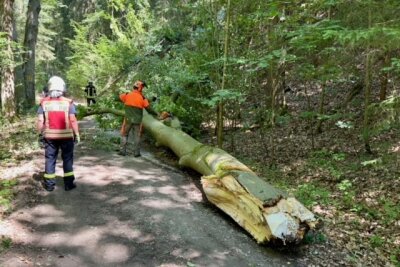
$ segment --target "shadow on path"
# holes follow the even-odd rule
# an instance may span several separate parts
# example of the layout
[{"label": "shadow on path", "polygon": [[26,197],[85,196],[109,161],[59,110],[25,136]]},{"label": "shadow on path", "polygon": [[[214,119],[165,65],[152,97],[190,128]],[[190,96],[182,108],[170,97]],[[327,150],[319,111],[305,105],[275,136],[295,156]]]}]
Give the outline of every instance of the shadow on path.
[{"label": "shadow on path", "polygon": [[[146,152],[142,158],[124,157],[100,149],[92,150],[77,147],[75,161],[75,174],[77,178],[77,189],[68,192],[64,192],[62,178],[58,178],[56,190],[52,192],[41,192],[37,202],[28,207],[20,207],[14,211],[8,219],[2,223],[2,227],[9,227],[15,245],[0,257],[0,265],[5,267],[28,266],[144,266],[205,266],[209,267],[280,266],[300,266],[290,257],[259,245],[230,219],[204,200],[201,192],[191,180],[182,173],[158,164]],[[57,174],[61,177],[61,161],[57,166]],[[82,127],[84,132],[85,123]]]}]

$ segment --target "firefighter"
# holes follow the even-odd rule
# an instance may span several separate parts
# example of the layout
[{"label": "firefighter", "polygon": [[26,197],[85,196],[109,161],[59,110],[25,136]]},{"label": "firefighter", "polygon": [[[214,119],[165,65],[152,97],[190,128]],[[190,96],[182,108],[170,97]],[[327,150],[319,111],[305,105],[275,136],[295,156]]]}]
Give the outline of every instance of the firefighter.
[{"label": "firefighter", "polygon": [[84,91],[85,91],[87,102],[87,104],[88,108],[91,104],[91,103],[95,104],[96,102],[95,97],[96,99],[97,94],[96,93],[96,88],[93,84],[93,82],[89,81],[87,86],[86,86]]},{"label": "firefighter", "polygon": [[75,178],[73,170],[73,160],[74,144],[80,142],[79,130],[77,120],[75,116],[76,110],[72,100],[64,97],[66,90],[66,86],[62,78],[53,75],[48,82],[48,96],[42,99],[38,109],[37,126],[40,141],[43,143],[45,150],[45,171],[43,183],[44,188],[48,191],[53,191],[55,187],[55,180],[56,176],[55,172],[57,156],[60,149],[63,163],[64,179],[64,189],[67,191],[74,189],[76,186],[74,182]]},{"label": "firefighter", "polygon": [[142,127],[143,109],[145,109],[152,114],[157,115],[157,113],[152,109],[150,107],[149,101],[143,96],[142,92],[147,83],[139,80],[134,83],[133,90],[130,92],[119,95],[119,99],[124,103],[125,107],[125,116],[123,126],[121,130],[121,146],[119,154],[126,157],[127,151],[127,146],[129,133],[133,128],[134,142],[134,157],[141,157],[140,148],[140,143]]}]

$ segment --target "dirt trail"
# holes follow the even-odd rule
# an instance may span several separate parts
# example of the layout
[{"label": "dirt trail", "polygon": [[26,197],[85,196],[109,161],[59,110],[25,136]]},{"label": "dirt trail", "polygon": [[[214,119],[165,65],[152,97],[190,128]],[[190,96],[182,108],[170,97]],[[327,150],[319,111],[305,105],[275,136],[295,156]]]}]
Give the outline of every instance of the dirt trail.
[{"label": "dirt trail", "polygon": [[[2,233],[12,237],[13,245],[7,252],[0,256],[0,266],[6,267],[29,266],[145,266],[205,266],[209,267],[282,266],[302,266],[290,256],[259,245],[229,218],[205,200],[197,183],[183,173],[161,164],[148,153],[144,152],[142,158],[122,157],[115,152],[88,149],[83,145],[76,149],[75,170],[78,188],[66,193],[62,187],[62,180],[58,177],[56,190],[49,193],[41,190],[36,194],[37,199],[29,204],[18,208],[0,226]],[[57,174],[62,176],[61,163],[58,160]],[[91,124],[83,121],[81,128],[89,128]],[[39,164],[43,164],[43,159],[39,159]]]}]

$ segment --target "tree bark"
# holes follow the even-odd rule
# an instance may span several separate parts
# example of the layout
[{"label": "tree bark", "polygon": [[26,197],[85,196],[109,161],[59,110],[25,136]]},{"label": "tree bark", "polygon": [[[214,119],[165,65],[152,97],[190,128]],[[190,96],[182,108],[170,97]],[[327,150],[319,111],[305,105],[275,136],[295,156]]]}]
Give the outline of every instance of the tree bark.
[{"label": "tree bark", "polygon": [[5,61],[3,66],[1,66],[1,109],[3,114],[6,119],[10,121],[14,120],[16,115],[15,94],[14,71],[14,60],[12,47],[13,31],[13,8],[14,0],[3,0],[0,7],[2,29],[6,34],[6,39],[7,43],[5,52]]},{"label": "tree bark", "polygon": [[[368,154],[372,154],[370,143],[370,116],[368,108],[370,104],[371,90],[371,78],[372,74],[371,65],[371,51],[370,42],[369,40],[366,51],[365,66],[365,86],[364,107],[363,130],[363,134],[362,134],[364,142],[365,149]],[[372,26],[372,7],[369,7],[368,12],[368,27],[371,28]]]},{"label": "tree bark", "polygon": [[35,104],[35,55],[37,39],[39,24],[39,15],[41,8],[40,0],[29,0],[25,32],[24,45],[25,50],[24,57],[24,64],[23,68],[24,78],[24,82],[26,98],[26,107],[33,107]]},{"label": "tree bark", "polygon": [[[193,169],[203,175],[201,179],[204,192],[209,201],[215,205],[231,217],[241,226],[253,236],[258,243],[266,243],[273,240],[280,240],[284,242],[296,242],[301,241],[308,229],[314,228],[317,222],[313,214],[293,197],[288,197],[286,193],[273,187],[263,179],[259,177],[245,165],[223,150],[202,144],[185,133],[167,126],[155,119],[150,114],[145,114],[143,118],[144,128],[151,133],[156,140],[156,144],[168,147],[179,157],[179,164]],[[123,111],[109,109],[93,110],[89,112],[82,107],[80,117],[96,114],[112,113],[119,116],[125,115]]]},{"label": "tree bark", "polygon": [[[327,84],[325,81],[322,85],[321,92],[319,107],[319,115],[324,115],[324,111],[325,97],[325,91]],[[317,125],[316,130],[317,133],[322,133],[322,125],[323,121],[322,118],[320,118]]]},{"label": "tree bark", "polygon": [[[26,97],[23,81],[23,73],[22,64],[17,64],[19,65],[16,65],[14,70],[15,88],[15,95],[16,111],[18,115],[20,111],[20,109],[25,101]],[[13,41],[14,43],[18,43],[19,38],[17,30],[17,24],[16,17],[21,14],[14,14],[13,19]],[[14,61],[17,62],[23,62],[21,50],[18,46],[14,48]]]},{"label": "tree bark", "polygon": [[[383,72],[385,73],[381,73],[380,82],[380,101],[382,101],[386,100],[388,84],[389,77],[389,73],[387,72]],[[390,64],[390,56],[388,52],[386,52],[384,58],[384,67],[388,67]]]},{"label": "tree bark", "polygon": [[[228,0],[227,5],[226,17],[225,26],[224,49],[223,65],[222,76],[221,86],[221,90],[224,90],[225,88],[227,72],[227,62],[229,43],[229,37],[230,15],[230,6],[231,2],[232,1]],[[217,129],[217,144],[219,148],[223,148],[224,134],[223,130],[224,128],[224,101],[225,100],[221,99],[218,104],[217,113],[217,123],[216,121]]]}]

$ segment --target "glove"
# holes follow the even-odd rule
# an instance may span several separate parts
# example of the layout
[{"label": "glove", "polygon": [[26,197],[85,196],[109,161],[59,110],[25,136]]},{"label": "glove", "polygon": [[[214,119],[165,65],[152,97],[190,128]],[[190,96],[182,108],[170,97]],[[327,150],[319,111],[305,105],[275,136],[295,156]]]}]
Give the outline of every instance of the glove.
[{"label": "glove", "polygon": [[41,149],[45,148],[45,139],[43,135],[41,134],[39,134],[38,138],[38,142],[39,146]]},{"label": "glove", "polygon": [[79,144],[80,142],[80,135],[75,135],[74,137],[74,141],[75,145]]}]

